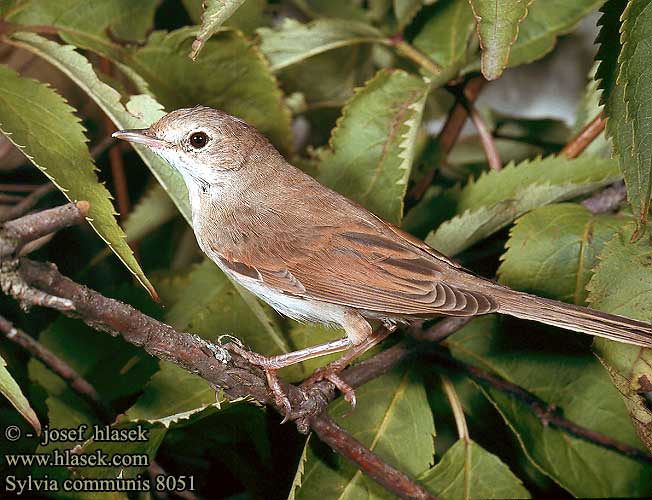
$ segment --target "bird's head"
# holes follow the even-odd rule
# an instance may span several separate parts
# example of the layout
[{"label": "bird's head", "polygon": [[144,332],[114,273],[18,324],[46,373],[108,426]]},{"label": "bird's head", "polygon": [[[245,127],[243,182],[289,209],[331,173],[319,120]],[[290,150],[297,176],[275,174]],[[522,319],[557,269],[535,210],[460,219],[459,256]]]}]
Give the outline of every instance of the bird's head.
[{"label": "bird's head", "polygon": [[228,176],[240,170],[251,161],[255,164],[260,158],[255,158],[269,153],[271,146],[262,134],[245,122],[224,112],[203,106],[179,109],[165,115],[147,129],[122,130],[114,133],[113,137],[144,145],[169,162],[171,166],[181,173],[189,188],[192,184],[211,185],[221,185]]}]

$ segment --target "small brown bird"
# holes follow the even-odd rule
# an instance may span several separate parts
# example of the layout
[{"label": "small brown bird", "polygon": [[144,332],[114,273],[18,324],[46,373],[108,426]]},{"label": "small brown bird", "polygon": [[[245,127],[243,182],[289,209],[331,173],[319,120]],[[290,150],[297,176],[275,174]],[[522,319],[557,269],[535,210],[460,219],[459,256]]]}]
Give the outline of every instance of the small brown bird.
[{"label": "small brown bird", "polygon": [[[354,393],[336,374],[349,361],[383,339],[396,323],[439,315],[468,316],[497,312],[614,340],[646,347],[652,346],[652,329],[649,324],[512,290],[476,275],[414,237],[318,182],[286,161],[261,133],[240,119],[207,107],[174,110],[146,129],[118,131],[114,137],[145,145],[165,159],[182,175],[189,190],[194,232],[200,247],[225,273],[283,314],[300,321],[323,323],[343,327],[346,338],[268,359],[248,352],[247,358],[263,367],[278,402],[289,410],[287,401],[279,387],[275,370],[317,356],[351,349],[347,357],[318,375],[334,382],[354,405]],[[388,328],[381,333],[374,333],[368,319],[380,319]]]}]

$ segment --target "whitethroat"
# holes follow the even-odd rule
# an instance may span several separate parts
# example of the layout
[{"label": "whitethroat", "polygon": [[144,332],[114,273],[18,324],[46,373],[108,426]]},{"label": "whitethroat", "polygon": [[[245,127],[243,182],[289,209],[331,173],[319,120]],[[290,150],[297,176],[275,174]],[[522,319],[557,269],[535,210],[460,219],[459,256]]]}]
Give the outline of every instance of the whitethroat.
[{"label": "whitethroat", "polygon": [[[339,326],[347,333],[342,339],[274,357],[264,357],[241,349],[243,355],[263,368],[278,403],[290,412],[289,403],[279,386],[276,369],[322,355],[351,349],[341,360],[318,372],[317,377],[331,380],[354,406],[355,393],[336,375],[348,362],[382,340],[398,323],[440,315],[471,316],[497,312],[621,342],[647,347],[652,346],[652,330],[650,324],[513,290],[476,275],[423,242],[320,183],[288,163],[263,135],[244,121],[212,108],[198,107],[172,111],[146,129],[114,132],[113,137],[144,145],[163,158],[183,176],[189,192],[193,227],[200,249],[229,276],[284,315],[297,320]],[[380,320],[388,327],[374,333],[368,319]]]}]

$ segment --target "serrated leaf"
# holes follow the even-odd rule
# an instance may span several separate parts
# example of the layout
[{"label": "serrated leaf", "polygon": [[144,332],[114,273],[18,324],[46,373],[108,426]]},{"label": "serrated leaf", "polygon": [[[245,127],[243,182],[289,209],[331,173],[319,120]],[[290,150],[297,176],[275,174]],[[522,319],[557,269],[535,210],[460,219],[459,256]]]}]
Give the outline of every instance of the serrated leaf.
[{"label": "serrated leaf", "polygon": [[[490,371],[536,395],[548,404],[560,408],[565,418],[579,425],[604,434],[615,440],[637,447],[641,445],[631,424],[621,397],[596,359],[587,349],[571,340],[572,333],[540,327],[530,323],[517,322],[509,323],[494,316],[486,316],[475,320],[445,342],[455,357],[462,361]],[[485,394],[496,407],[509,427],[516,435],[526,455],[534,466],[576,497],[632,497],[648,495],[652,487],[652,467],[610,450],[572,436],[552,426],[543,424],[530,408],[513,397],[488,386],[482,386]]]},{"label": "serrated leaf", "polygon": [[446,452],[438,463],[431,469],[420,475],[419,479],[434,495],[443,500],[462,500],[508,499],[531,498],[530,494],[525,488],[522,483],[500,459],[471,440],[460,439],[450,448]]},{"label": "serrated leaf", "polygon": [[529,6],[532,0],[469,0],[476,21],[478,34],[482,51],[482,73],[489,80],[497,79],[502,73],[508,62],[511,48],[518,38],[519,26],[527,16]]},{"label": "serrated leaf", "polygon": [[201,25],[194,41],[192,44],[192,49],[188,57],[195,61],[199,53],[208,39],[216,33],[227,19],[234,14],[237,9],[243,4],[245,0],[206,0],[201,3],[204,10],[201,17]]},{"label": "serrated leaf", "polygon": [[[652,321],[652,246],[647,238],[643,238],[633,244],[629,243],[635,230],[635,223],[630,223],[607,243],[599,257],[599,263],[595,269],[593,277],[588,286],[590,304],[597,309],[646,321]],[[652,450],[652,414],[644,395],[652,390],[652,350],[623,344],[595,339],[594,348],[610,374],[616,386],[623,395],[633,421],[642,440]]]},{"label": "serrated leaf", "polygon": [[37,416],[26,398],[23,394],[18,384],[7,369],[5,360],[0,355],[0,391],[9,401],[14,407],[34,429],[39,435],[41,430],[41,426]]},{"label": "serrated leaf", "polygon": [[518,219],[510,231],[510,238],[506,245],[507,251],[501,257],[502,262],[498,272],[500,282],[512,288],[585,306],[587,293],[586,286],[597,263],[597,257],[606,242],[619,230],[623,223],[622,217],[610,215],[599,215],[593,214],[579,204],[564,203],[538,208]]},{"label": "serrated leaf", "polygon": [[159,370],[150,380],[138,400],[120,417],[118,421],[141,421],[153,424],[158,423],[168,428],[179,421],[188,419],[193,415],[211,406],[219,407],[230,405],[229,401],[223,398],[218,399],[215,389],[211,388],[207,381],[169,362],[161,361]]},{"label": "serrated leaf", "polygon": [[[341,398],[335,402],[329,411],[332,418],[345,427],[356,438],[386,461],[406,473],[413,476],[429,467],[433,460],[434,451],[433,440],[435,430],[431,412],[422,381],[411,371],[404,368],[399,371],[393,371],[366,384],[356,390],[358,402],[355,412],[345,416],[350,410],[349,404]],[[302,482],[293,498],[324,498],[357,499],[363,496],[367,498],[395,498],[340,456],[335,454],[316,439],[311,439],[309,443]]]},{"label": "serrated leaf", "polygon": [[426,54],[443,68],[460,64],[466,59],[467,45],[475,24],[472,12],[468,4],[468,0],[439,0],[435,5],[432,13],[413,41],[414,46]]},{"label": "serrated leaf", "polygon": [[260,48],[270,62],[271,69],[275,71],[306,59],[312,56],[337,48],[360,43],[369,43],[384,40],[383,34],[375,28],[365,23],[338,19],[322,19],[306,24],[287,18],[277,28],[262,28],[258,30],[261,41]]},{"label": "serrated leaf", "polygon": [[[224,22],[224,26],[241,30],[247,35],[252,35],[257,28],[266,23],[265,12],[267,5],[267,0],[247,0]],[[204,11],[203,6],[203,0],[181,0],[194,24],[201,24]]]},{"label": "serrated leaf", "polygon": [[125,235],[115,219],[115,212],[109,191],[97,180],[96,169],[86,145],[85,129],[81,126],[80,121],[74,114],[74,109],[67,104],[63,98],[48,86],[34,80],[23,78],[6,66],[0,66],[0,129],[14,145],[58,187],[71,202],[85,200],[91,203],[87,221],[144,287],[155,297],[156,293],[124,239]]},{"label": "serrated leaf", "polygon": [[301,454],[295,475],[292,482],[288,496],[288,500],[296,500],[296,494],[297,490],[301,487],[303,479],[305,472],[305,465],[307,461],[308,457],[309,444],[311,439],[312,435],[309,435],[306,441]]},{"label": "serrated leaf", "polygon": [[142,77],[157,100],[169,110],[201,104],[223,110],[245,120],[260,130],[280,149],[289,150],[291,142],[290,113],[267,63],[258,50],[241,33],[232,30],[222,31],[206,42],[206,51],[195,63],[186,57],[195,33],[195,29],[183,28],[172,32],[153,32],[145,46],[122,56],[122,61]]},{"label": "serrated leaf", "polygon": [[[640,230],[634,237],[643,232],[647,221],[652,193],[652,90],[652,76],[649,71],[649,63],[652,52],[652,1],[638,0],[634,2],[630,1],[623,15],[623,22],[621,28],[621,40],[622,46],[618,61],[621,66],[616,84],[624,89],[625,112],[623,121],[622,109],[614,113],[619,121],[614,120],[613,126],[630,128],[632,141],[630,156],[620,155],[630,203],[634,212],[639,219]],[[629,147],[619,143],[620,134],[616,133],[613,138],[618,150],[624,149],[623,153],[627,155]],[[612,111],[613,101],[609,101],[606,107],[608,114]]]},{"label": "serrated leaf", "polygon": [[566,158],[552,156],[509,165],[502,170],[483,174],[477,181],[472,181],[461,191],[458,204],[458,216],[444,223],[435,231],[430,233],[426,240],[429,245],[448,255],[455,255],[507,225],[518,217],[537,207],[569,199],[593,191],[598,188],[615,182],[620,177],[616,161],[585,156],[570,160]]},{"label": "serrated leaf", "polygon": [[382,70],[351,98],[345,106],[329,141],[329,149],[323,153],[319,167],[319,181],[365,206],[377,215],[395,223],[401,221],[403,210],[403,201],[414,156],[415,139],[429,87],[422,79],[399,70]]},{"label": "serrated leaf", "polygon": [[76,46],[111,54],[119,50],[116,40],[142,43],[153,24],[155,11],[158,5],[158,0],[96,0],[90,1],[68,0],[32,0],[13,10],[6,19],[10,22],[21,25],[42,25],[55,27],[64,41]]},{"label": "serrated leaf", "polygon": [[[148,96],[133,96],[125,107],[121,101],[121,95],[111,87],[99,80],[94,70],[86,58],[74,50],[73,46],[63,46],[32,33],[17,33],[12,36],[12,43],[33,53],[49,62],[59,69],[78,85],[111,119],[119,129],[136,128],[146,128],[164,114],[159,104]],[[187,191],[181,176],[164,161],[146,148],[135,145],[135,149],[158,181],[168,193],[188,222],[191,217]]]},{"label": "serrated leaf", "polygon": [[532,2],[528,9],[528,15],[520,25],[518,38],[512,47],[509,59],[509,67],[531,62],[542,57],[553,49],[558,37],[573,30],[578,23],[586,16],[598,8],[605,0],[550,0],[540,1]]}]

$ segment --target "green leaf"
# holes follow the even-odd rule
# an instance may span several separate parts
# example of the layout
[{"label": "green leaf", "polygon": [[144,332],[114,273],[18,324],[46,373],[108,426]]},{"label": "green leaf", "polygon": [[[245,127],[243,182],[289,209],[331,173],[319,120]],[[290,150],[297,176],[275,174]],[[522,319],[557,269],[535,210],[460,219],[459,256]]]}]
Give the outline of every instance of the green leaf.
[{"label": "green leaf", "polygon": [[139,398],[118,420],[123,421],[139,421],[162,424],[167,428],[183,420],[188,420],[192,415],[212,406],[219,408],[232,403],[223,398],[218,399],[215,389],[211,388],[207,381],[169,362],[161,361],[159,371],[152,377]]},{"label": "green leaf", "polygon": [[[159,105],[150,96],[136,96],[131,98],[126,107],[121,103],[121,94],[100,80],[86,58],[74,50],[73,46],[63,46],[32,33],[19,33],[12,35],[12,43],[37,55],[55,66],[77,84],[111,119],[119,129],[136,128],[146,128],[164,114]],[[187,191],[181,176],[164,161],[146,148],[135,145],[135,149],[157,180],[165,189],[188,222],[191,217]]]},{"label": "green leaf", "polygon": [[394,12],[398,25],[398,30],[401,31],[409,24],[423,5],[423,0],[393,0]]},{"label": "green leaf", "polygon": [[[647,238],[643,238],[633,244],[629,242],[635,230],[635,224],[630,223],[607,243],[599,257],[599,263],[588,286],[590,291],[589,300],[592,306],[597,309],[646,321],[652,321],[652,246]],[[652,391],[652,350],[603,340],[595,339],[594,348],[623,396],[633,421],[642,440],[652,450],[652,413],[644,396],[648,392]]]},{"label": "green leaf", "polygon": [[513,67],[522,64],[531,62],[542,57],[553,49],[558,37],[573,30],[578,23],[586,16],[598,8],[605,0],[547,0],[545,1],[534,1],[528,8],[529,13],[526,18],[520,25],[518,38],[512,47],[509,60],[509,66]]},{"label": "green leaf", "polygon": [[227,19],[234,14],[237,9],[243,4],[245,0],[206,0],[201,3],[204,10],[201,17],[201,23],[199,31],[196,36],[195,40],[192,44],[192,48],[189,57],[194,61],[208,39],[216,33]]},{"label": "green leaf", "polygon": [[291,142],[290,113],[267,63],[258,50],[241,33],[232,30],[219,32],[206,43],[206,51],[195,63],[186,57],[195,33],[193,29],[184,28],[171,32],[153,32],[145,46],[123,56],[122,61],[145,80],[154,96],[169,110],[200,104],[217,108],[244,119],[263,133],[279,148],[289,151]]},{"label": "green leaf", "polygon": [[427,85],[422,79],[400,70],[382,70],[362,88],[358,90],[345,106],[329,141],[330,148],[324,152],[319,167],[319,181],[346,196],[364,205],[377,215],[395,223],[402,219],[403,201],[414,156],[415,142],[428,89]]},{"label": "green leaf", "polygon": [[155,297],[156,293],[140,267],[124,238],[124,233],[117,223],[110,193],[97,179],[96,169],[87,147],[85,132],[74,112],[61,96],[49,87],[37,81],[23,78],[6,66],[0,66],[0,129],[14,145],[58,187],[71,202],[83,200],[90,202],[88,222],[144,287]]},{"label": "green leaf", "polygon": [[471,181],[460,193],[458,205],[458,216],[444,223],[427,237],[426,242],[431,246],[448,255],[454,255],[469,247],[512,222],[516,218],[537,207],[573,198],[614,182],[620,178],[616,161],[585,156],[570,160],[563,157],[550,157],[525,161],[517,165],[511,164],[502,170],[485,173],[476,181]]},{"label": "green leaf", "polygon": [[587,293],[586,286],[597,263],[597,257],[606,242],[619,230],[623,223],[622,217],[607,215],[595,215],[579,204],[564,203],[538,208],[518,219],[510,232],[510,238],[506,245],[507,251],[501,258],[502,263],[498,271],[500,282],[512,288],[585,306]]},{"label": "green leaf", "polygon": [[[622,48],[618,59],[620,70],[616,84],[624,88],[625,113],[623,122],[622,109],[615,112],[616,118],[610,128],[622,126],[631,130],[631,148],[620,143],[620,133],[613,134],[618,151],[623,150],[620,156],[629,198],[633,211],[639,219],[640,231],[634,234],[634,238],[643,233],[647,221],[652,193],[652,142],[649,135],[652,130],[652,90],[652,77],[649,73],[649,63],[652,52],[652,2],[644,0],[629,2],[624,14],[621,29]],[[611,102],[607,101],[607,112],[611,111]],[[624,137],[630,139],[628,132]],[[630,154],[625,158],[623,154]]]},{"label": "green leaf", "polygon": [[[179,299],[165,316],[165,321],[178,329],[189,330],[208,340],[216,340],[221,334],[230,334],[239,338],[256,351],[268,355],[277,354],[290,351],[278,324],[261,321],[259,317],[251,314],[249,306],[238,294],[237,290],[213,262],[207,259],[187,276],[187,283]],[[272,312],[265,306],[266,312]],[[268,317],[274,317],[270,313]]]},{"label": "green leaf", "polygon": [[258,30],[261,40],[261,50],[270,62],[272,71],[276,71],[280,69],[326,51],[354,44],[378,42],[384,40],[383,34],[375,28],[367,24],[355,21],[328,19],[322,19],[306,24],[287,18],[276,28],[262,28]]},{"label": "green leaf", "polygon": [[159,2],[155,0],[96,0],[90,1],[68,0],[33,0],[22,4],[18,8],[13,10],[7,18],[9,22],[21,25],[46,25],[55,27],[64,41],[81,48],[86,48],[106,53],[114,53],[119,47],[115,40],[143,43],[153,24],[155,11]]},{"label": "green leaf", "polygon": [[289,66],[279,71],[277,76],[287,94],[295,92],[300,92],[305,100],[308,108],[324,106],[331,108],[341,106],[353,95],[355,88],[361,85],[372,76],[374,71],[370,46],[358,44],[333,50],[317,55],[298,63]]},{"label": "green leaf", "polygon": [[132,242],[139,240],[170,220],[177,216],[178,212],[172,200],[168,194],[160,184],[156,183],[151,186],[140,199],[129,214],[123,225],[127,241]]},{"label": "green leaf", "polygon": [[482,51],[482,72],[489,81],[499,78],[508,63],[511,47],[516,42],[519,32],[519,26],[527,16],[529,6],[533,0],[469,0],[476,21],[478,34]]},{"label": "green leaf", "polygon": [[[445,342],[455,357],[462,361],[492,372],[532,393],[562,411],[565,418],[579,425],[604,434],[615,440],[638,447],[640,443],[630,422],[622,399],[595,357],[584,346],[574,342],[573,333],[538,326],[532,323],[501,320],[493,315],[476,319]],[[576,497],[632,497],[648,495],[652,485],[652,465],[644,464],[618,453],[572,436],[552,426],[543,424],[528,406],[511,396],[492,388],[483,386],[484,393],[493,403],[517,438],[529,460],[540,470]]]},{"label": "green leaf", "polygon": [[[358,404],[355,411],[346,416],[350,411],[350,405],[342,399],[336,400],[329,412],[333,419],[343,426],[356,438],[386,461],[409,475],[414,476],[432,465],[434,451],[433,440],[435,430],[423,383],[414,373],[404,369],[400,371],[393,371],[362,386],[357,391]],[[327,449],[316,439],[310,439],[307,444],[306,461],[300,464],[304,471],[300,487],[295,492],[294,498],[336,498],[340,499],[377,498],[395,498],[340,456]]]},{"label": "green leaf", "polygon": [[470,500],[531,498],[530,494],[524,487],[522,483],[500,459],[471,440],[460,439],[450,448],[446,452],[438,463],[419,477],[420,481],[441,500],[455,500],[459,499]]},{"label": "green leaf", "polygon": [[468,42],[475,24],[472,12],[468,4],[468,0],[439,0],[432,9],[432,13],[413,41],[414,46],[426,54],[443,68],[463,63],[466,58]]},{"label": "green leaf", "polygon": [[0,391],[9,401],[14,407],[30,424],[39,435],[41,431],[41,426],[37,416],[22,392],[18,384],[11,375],[7,369],[5,360],[0,355]]}]

